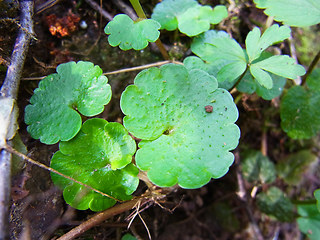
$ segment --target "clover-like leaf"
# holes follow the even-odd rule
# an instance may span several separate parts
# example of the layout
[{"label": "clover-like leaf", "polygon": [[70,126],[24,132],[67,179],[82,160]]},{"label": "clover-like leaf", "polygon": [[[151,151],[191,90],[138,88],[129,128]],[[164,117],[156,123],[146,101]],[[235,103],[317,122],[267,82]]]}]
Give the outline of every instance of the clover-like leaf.
[{"label": "clover-like leaf", "polygon": [[[132,193],[136,190],[138,183],[138,169],[131,163],[133,154],[135,153],[136,147],[134,140],[128,134],[124,127],[118,123],[110,123],[102,119],[89,119],[83,125],[79,133],[71,140],[67,142],[60,142],[60,150],[54,154],[51,160],[51,167],[56,170],[108,195],[120,200],[129,200]],[[100,211],[108,208],[114,205],[116,201],[108,197],[102,195],[79,184],[54,173],[52,173],[52,179],[54,183],[64,189],[63,194],[65,200],[68,204],[77,209],[84,210],[89,208],[94,211]]]},{"label": "clover-like leaf", "polygon": [[161,26],[157,21],[150,19],[146,19],[135,22],[128,16],[124,14],[117,14],[113,19],[113,20],[108,23],[104,29],[105,33],[109,35],[108,40],[109,44],[114,47],[119,45],[119,49],[126,50],[132,49],[139,50],[143,49],[148,46],[148,42],[154,42],[158,39],[160,34],[159,30]]},{"label": "clover-like leaf", "polygon": [[297,218],[297,221],[300,231],[304,233],[308,236],[310,240],[316,240],[320,239],[320,213],[317,208],[316,204],[308,203],[297,204],[297,212],[301,216]]},{"label": "clover-like leaf", "polygon": [[310,138],[315,135],[320,131],[320,81],[319,77],[320,69],[316,69],[308,78],[307,83],[308,88],[297,86],[291,87],[281,100],[280,110],[281,124],[282,129],[292,138],[297,139],[306,139]]},{"label": "clover-like leaf", "polygon": [[272,183],[276,178],[276,172],[274,163],[270,161],[270,159],[262,154],[260,151],[256,151],[250,150],[252,151],[245,152],[243,158],[242,156],[243,161],[241,163],[243,175],[244,177],[247,181],[257,183],[255,182],[266,183]]},{"label": "clover-like leaf", "polygon": [[222,82],[227,81],[232,82],[242,74],[245,70],[247,66],[247,59],[245,54],[243,50],[239,44],[235,40],[230,38],[223,32],[209,31],[199,37],[195,39],[191,46],[191,50],[203,60],[209,63],[214,63],[218,61],[220,66],[222,65],[218,72],[217,77],[218,82]]},{"label": "clover-like leaf", "polygon": [[127,87],[121,97],[121,108],[125,116],[124,125],[134,136],[143,140],[139,145],[140,149],[136,153],[136,164],[142,171],[147,171],[149,179],[158,186],[166,187],[178,184],[185,188],[197,188],[203,186],[212,178],[218,178],[224,175],[233,161],[234,157],[229,151],[237,146],[240,134],[239,128],[234,123],[238,117],[238,112],[231,96],[226,90],[217,88],[218,84],[215,78],[201,70],[193,70],[189,72],[184,66],[173,64],[168,64],[158,68],[150,68],[139,73],[135,79],[134,84]]},{"label": "clover-like leaf", "polygon": [[203,6],[199,5],[197,1],[193,0],[165,0],[157,4],[152,15],[152,19],[158,21],[161,25],[161,29],[165,29],[169,31],[174,30],[178,28],[181,32],[189,36],[195,36],[210,29],[210,24],[216,24],[220,22],[227,17],[228,13],[226,7],[221,5],[216,6],[213,10],[210,6]]},{"label": "clover-like leaf", "polygon": [[293,211],[293,205],[290,200],[283,192],[283,191],[276,187],[271,187],[266,193],[262,192],[257,195],[257,204],[260,210],[263,212],[276,218],[280,221],[284,222],[288,222],[292,221],[294,216]]},{"label": "clover-like leaf", "polygon": [[270,46],[274,44],[282,41],[290,37],[291,29],[287,26],[283,26],[279,27],[279,25],[275,24],[270,27],[266,29],[266,30],[261,37],[261,34],[260,29],[256,27],[251,31],[248,34],[246,38],[246,49],[249,59],[250,62],[260,57],[261,53]]},{"label": "clover-like leaf", "polygon": [[300,27],[310,26],[316,24],[320,23],[320,8],[318,0],[253,0],[256,4],[257,8],[267,9],[263,12],[269,16],[273,16],[276,21],[281,21],[288,25]]},{"label": "clover-like leaf", "polygon": [[56,68],[57,73],[52,74],[41,80],[38,86],[30,100],[31,105],[28,105],[25,109],[25,122],[29,125],[27,129],[33,138],[38,139],[42,142],[48,144],[52,144],[56,143],[60,140],[67,141],[74,137],[80,129],[82,124],[80,113],[86,116],[93,116],[101,113],[104,109],[104,105],[110,101],[111,97],[111,88],[106,77],[102,75],[102,71],[100,67],[90,62],[83,62],[81,61],[77,63],[71,62],[61,64]]}]

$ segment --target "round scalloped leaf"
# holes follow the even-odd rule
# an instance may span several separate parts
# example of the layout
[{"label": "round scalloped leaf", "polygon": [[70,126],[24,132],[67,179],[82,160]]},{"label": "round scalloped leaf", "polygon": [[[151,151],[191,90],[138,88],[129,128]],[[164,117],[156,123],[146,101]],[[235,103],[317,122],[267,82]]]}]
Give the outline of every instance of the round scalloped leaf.
[{"label": "round scalloped leaf", "polygon": [[102,71],[100,67],[90,62],[79,61],[78,63],[72,62],[61,64],[56,69],[57,73],[52,74],[41,80],[37,89],[35,89],[34,94],[30,100],[30,104],[25,109],[25,122],[29,125],[27,129],[31,136],[36,139],[40,139],[41,143],[52,144],[56,143],[60,140],[67,141],[73,138],[81,128],[82,119],[79,113],[86,116],[93,116],[99,114],[104,110],[104,106],[110,101],[112,92],[107,77],[102,75]]},{"label": "round scalloped leaf", "polygon": [[143,49],[148,46],[148,42],[154,42],[158,39],[160,34],[159,30],[161,26],[157,21],[150,19],[146,19],[135,22],[128,16],[124,14],[119,14],[114,17],[112,21],[107,24],[104,30],[106,34],[109,34],[108,41],[110,45],[114,47],[119,45],[119,49],[126,50],[132,49],[139,50]]},{"label": "round scalloped leaf", "polygon": [[196,7],[200,5],[194,0],[164,0],[162,1],[156,5],[153,11],[152,18],[161,24],[161,29],[165,29],[169,31],[172,31],[178,28],[178,21],[177,17],[182,14],[190,8]]},{"label": "round scalloped leaf", "polygon": [[226,7],[221,5],[217,6],[213,9],[209,6],[202,6],[198,5],[200,6],[190,8],[184,12],[184,13],[177,17],[178,21],[178,27],[181,32],[191,37],[198,35],[210,29],[210,24],[216,24],[223,20],[223,19],[227,17],[228,13]]},{"label": "round scalloped leaf", "polygon": [[[138,169],[131,163],[132,157],[136,150],[136,144],[122,125],[118,123],[109,123],[102,119],[90,119],[84,123],[79,133],[70,141],[60,143],[60,151],[56,152],[51,160],[51,167],[60,172],[94,188],[115,198],[121,200],[129,200],[132,194],[136,189],[139,181],[137,177]],[[63,194],[65,201],[71,206],[80,210],[84,210],[89,208],[94,211],[101,211],[114,205],[116,201],[91,190],[84,186],[62,177],[56,174],[52,173],[52,179],[54,183],[64,189]]]},{"label": "round scalloped leaf", "polygon": [[292,26],[302,27],[314,25],[320,23],[320,8],[318,0],[254,0],[254,1],[258,8],[265,9],[264,13],[270,16],[273,16],[276,21],[282,21],[286,24]]},{"label": "round scalloped leaf", "polygon": [[307,80],[307,89],[301,86],[295,86],[289,89],[287,93],[282,98],[280,107],[281,125],[282,129],[292,138],[297,139],[307,139],[312,137],[317,134],[320,130],[320,81],[319,74],[320,70],[316,68]]},{"label": "round scalloped leaf", "polygon": [[204,185],[212,178],[219,178],[227,172],[234,159],[233,155],[230,151],[237,146],[240,135],[240,129],[234,124],[238,117],[238,111],[229,92],[219,88],[216,79],[202,70],[193,70],[189,72],[184,66],[173,64],[168,64],[158,68],[150,68],[139,73],[135,79],[134,84],[127,87],[121,97],[121,108],[125,116],[124,125],[134,136],[143,140],[139,145],[140,149],[136,153],[136,164],[142,171],[147,171],[149,179],[158,186],[167,187],[177,184],[184,188],[198,188]]}]

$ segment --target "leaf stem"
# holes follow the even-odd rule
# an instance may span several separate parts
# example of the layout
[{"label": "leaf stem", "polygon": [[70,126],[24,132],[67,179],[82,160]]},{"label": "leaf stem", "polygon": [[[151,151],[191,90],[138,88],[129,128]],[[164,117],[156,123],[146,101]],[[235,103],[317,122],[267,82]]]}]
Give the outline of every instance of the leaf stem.
[{"label": "leaf stem", "polygon": [[16,150],[7,144],[4,147],[7,151],[20,157],[28,162],[33,164],[39,167],[54,173],[60,176],[77,183],[85,187],[102,195],[112,199],[118,202],[124,202],[121,200],[119,200],[90,186],[77,180],[58,171],[54,169],[36,161],[25,155]]},{"label": "leaf stem", "polygon": [[147,18],[140,4],[139,0],[130,0],[130,2],[137,14],[139,18],[144,19],[146,19]]},{"label": "leaf stem", "polygon": [[231,89],[233,89],[231,91],[237,87],[237,86],[245,75],[248,70],[248,64],[245,70],[240,76],[236,83],[235,83]]},{"label": "leaf stem", "polygon": [[[145,14],[139,1],[140,0],[130,0],[130,2],[134,9],[140,19],[147,19],[146,15]],[[164,59],[168,60],[169,59],[169,55],[167,51],[159,38],[158,38],[156,42],[155,42],[160,51],[160,52]]]},{"label": "leaf stem", "polygon": [[306,84],[306,81],[308,77],[311,73],[319,61],[320,59],[320,49],[317,54],[314,58],[309,67],[305,75],[303,76],[301,84],[302,86]]}]

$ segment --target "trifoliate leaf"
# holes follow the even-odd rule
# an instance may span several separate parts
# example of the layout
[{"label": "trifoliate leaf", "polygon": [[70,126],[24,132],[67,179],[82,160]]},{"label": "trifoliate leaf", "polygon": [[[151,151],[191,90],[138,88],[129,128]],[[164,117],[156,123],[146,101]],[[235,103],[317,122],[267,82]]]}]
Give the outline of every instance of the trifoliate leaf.
[{"label": "trifoliate leaf", "polygon": [[104,29],[105,33],[109,35],[108,40],[109,44],[114,47],[119,45],[120,50],[127,50],[132,49],[139,50],[143,49],[147,47],[149,42],[154,42],[158,39],[160,34],[159,30],[161,26],[157,21],[150,19],[145,19],[137,22],[133,22],[133,20],[128,16],[124,14],[117,14],[113,19],[113,20],[108,23]]},{"label": "trifoliate leaf", "polygon": [[301,27],[309,26],[320,23],[320,8],[318,0],[253,0],[256,4],[257,8],[267,9],[263,12],[269,16],[273,16],[276,21],[281,21],[288,25],[292,26]]},{"label": "trifoliate leaf", "polygon": [[280,221],[284,222],[288,222],[292,221],[294,216],[293,211],[293,206],[291,202],[279,188],[275,187],[271,187],[266,193],[259,193],[257,196],[257,204],[260,210],[263,212],[276,218]]},{"label": "trifoliate leaf", "polygon": [[199,5],[196,0],[164,0],[162,1],[156,5],[153,11],[152,18],[161,24],[161,29],[165,29],[169,31],[172,31],[178,28],[178,22],[177,17],[182,14],[190,8],[196,7],[199,6]]},{"label": "trifoliate leaf", "polygon": [[301,232],[302,232],[308,236],[310,240],[316,240],[320,239],[320,213],[317,208],[316,204],[304,203],[306,204],[301,204],[297,205],[297,209],[298,213],[300,216],[297,220],[298,225]]},{"label": "trifoliate leaf", "polygon": [[265,31],[261,37],[261,34],[260,29],[256,27],[251,31],[248,34],[246,38],[246,49],[249,59],[250,62],[260,57],[261,53],[270,46],[276,43],[281,42],[286,39],[290,37],[291,29],[287,26],[283,26],[279,27],[279,25],[275,24],[274,24]]},{"label": "trifoliate leaf", "polygon": [[216,6],[213,10],[210,6],[202,6],[197,3],[197,1],[191,0],[165,0],[157,4],[152,15],[152,19],[158,21],[161,25],[161,29],[165,29],[170,31],[174,30],[178,28],[180,32],[184,33],[189,36],[195,36],[210,29],[210,24],[216,24],[222,21],[228,15],[226,7],[221,5]]},{"label": "trifoliate leaf", "polygon": [[254,66],[283,77],[291,79],[294,79],[305,74],[305,70],[303,66],[300,65],[295,63],[294,59],[286,55],[277,55],[266,59],[253,64],[250,66]]},{"label": "trifoliate leaf", "polygon": [[[129,200],[132,193],[136,190],[138,183],[138,177],[137,179],[138,170],[131,162],[136,149],[135,143],[121,124],[117,123],[109,123],[102,119],[90,119],[84,123],[79,133],[70,141],[60,143],[60,150],[53,155],[51,162],[51,167],[56,170],[115,198],[121,200]],[[65,201],[71,206],[80,210],[84,210],[89,208],[94,211],[100,211],[113,206],[116,202],[115,200],[102,195],[79,184],[53,173],[52,174],[52,179],[54,183],[64,189],[63,194]]]},{"label": "trifoliate leaf", "polygon": [[200,6],[200,5],[196,7],[190,8],[181,15],[177,17],[178,21],[178,29],[183,33],[189,36],[195,36],[200,34],[210,29],[210,24],[216,24],[220,22],[227,17],[228,13],[226,7],[221,5],[217,6],[213,9],[209,6]]},{"label": "trifoliate leaf", "polygon": [[165,187],[172,186],[178,183],[182,188],[197,188],[203,186],[212,178],[218,178],[224,175],[233,161],[234,157],[229,151],[237,146],[240,134],[239,128],[234,123],[238,117],[238,112],[230,94],[226,90],[217,88],[218,84],[215,78],[201,70],[192,70],[188,72],[184,66],[173,64],[167,64],[159,68],[150,68],[139,73],[135,79],[135,84],[127,87],[121,98],[121,108],[125,116],[124,125],[134,136],[143,140],[139,145],[140,149],[136,153],[136,164],[142,171],[147,171],[149,179],[158,186]]},{"label": "trifoliate leaf", "polygon": [[308,77],[307,82],[308,89],[301,86],[297,86],[291,87],[288,91],[283,97],[281,101],[280,108],[281,126],[284,131],[292,138],[297,139],[306,139],[310,138],[315,135],[320,131],[320,86],[319,88],[320,81],[319,74],[320,70],[316,70]]},{"label": "trifoliate leaf", "polygon": [[314,191],[314,195],[317,201],[317,207],[320,213],[320,189],[318,189]]},{"label": "trifoliate leaf", "polygon": [[273,81],[272,88],[270,89],[268,89],[264,87],[259,84],[255,84],[257,85],[256,92],[256,94],[261,97],[265,100],[272,100],[272,99],[277,97],[280,96],[283,91],[284,87],[286,83],[286,78],[281,77],[270,73],[270,75]]},{"label": "trifoliate leaf", "polygon": [[257,82],[264,87],[268,89],[271,89],[273,86],[273,81],[271,77],[267,72],[263,70],[258,66],[254,64],[250,66],[250,72]]},{"label": "trifoliate leaf", "polygon": [[90,62],[83,62],[81,61],[77,63],[71,62],[60,64],[57,68],[57,73],[49,75],[41,81],[30,100],[31,105],[28,105],[25,109],[25,122],[29,125],[27,129],[33,138],[38,139],[42,142],[48,144],[52,144],[56,143],[60,140],[67,141],[73,138],[81,128],[81,118],[80,113],[86,116],[93,116],[101,113],[104,109],[104,105],[110,101],[111,97],[111,88],[106,77],[102,75],[102,71],[100,67]]},{"label": "trifoliate leaf", "polygon": [[246,180],[250,182],[256,183],[259,182],[264,184],[265,183],[272,183],[276,178],[276,173],[274,164],[270,160],[269,158],[265,156],[259,151],[252,151],[254,150],[243,153],[242,159],[243,159],[241,163],[243,175]]},{"label": "trifoliate leaf", "polygon": [[310,164],[316,160],[317,156],[313,154],[310,150],[302,150],[300,151],[289,155],[289,156],[282,160],[278,162],[277,166],[276,166],[279,177],[280,177],[288,184],[293,185],[297,185],[302,179],[303,175],[310,166]]}]

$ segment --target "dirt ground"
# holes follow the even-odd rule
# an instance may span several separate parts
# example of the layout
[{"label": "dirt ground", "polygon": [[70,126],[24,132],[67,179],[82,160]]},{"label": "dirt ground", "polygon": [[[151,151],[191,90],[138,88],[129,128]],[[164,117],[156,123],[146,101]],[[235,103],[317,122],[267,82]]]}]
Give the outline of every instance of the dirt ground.
[{"label": "dirt ground", "polygon": [[[252,217],[254,218],[265,239],[304,239],[295,223],[282,223],[262,213],[257,207],[255,198],[249,197],[246,203],[240,199],[237,175],[238,164],[234,164],[224,177],[212,181],[200,189],[191,190],[179,189],[174,190],[161,202],[148,205],[140,214],[146,225],[145,227],[138,215],[127,230],[129,212],[125,212],[112,218],[82,234],[78,239],[120,239],[125,233],[129,232],[139,239],[148,239],[146,226],[153,239],[166,240],[202,240],[217,239],[222,240],[235,239],[255,239]],[[156,46],[152,45],[141,51],[131,50],[124,52],[109,45],[103,30],[108,21],[83,0],[75,1],[62,0],[40,12],[46,1],[37,0],[34,21],[35,36],[31,43],[23,73],[23,78],[45,76],[54,72],[57,65],[64,62],[84,60],[99,65],[105,72],[152,63],[163,60]],[[10,229],[11,239],[55,239],[91,217],[95,212],[76,210],[67,205],[62,198],[62,192],[54,186],[47,171],[39,167],[21,162],[15,165],[12,188],[12,197]],[[318,140],[296,142],[290,139],[281,131],[279,116],[279,99],[264,101],[254,95],[244,95],[238,105],[240,117],[237,123],[241,130],[240,146],[234,151],[237,156],[236,163],[240,162],[241,150],[248,148],[261,149],[261,142],[265,141],[268,155],[275,163],[290,153],[307,148],[312,148],[318,155],[319,151]],[[21,80],[18,103],[20,111],[19,124],[19,134],[28,152],[28,156],[48,166],[53,153],[59,149],[57,144],[48,146],[30,137],[23,119],[24,109],[39,81],[31,80]],[[230,32],[240,43],[245,37],[254,24],[266,21],[266,16],[254,7],[250,1],[236,1],[239,7],[234,9],[234,17],[216,27]],[[14,4],[1,13],[0,32],[0,80],[4,79],[18,28],[17,22],[18,10]],[[123,117],[119,105],[120,95],[127,85],[131,84],[137,72],[108,76],[113,93],[112,100],[100,116],[109,121],[121,122]],[[312,197],[312,193],[319,185],[319,171],[306,171],[297,186],[289,186],[280,179],[274,184],[283,190],[291,199],[302,200]],[[192,53],[188,50],[191,40],[183,35],[174,38],[174,33],[163,31],[161,39],[169,51],[170,55],[180,60]],[[115,1],[101,1],[104,9],[113,16],[124,10],[114,4]],[[158,1],[141,0],[145,10],[150,16],[153,7]],[[148,187],[141,182],[135,196],[143,193]],[[215,5],[220,2],[228,4],[233,1],[204,1],[200,3]],[[249,195],[255,185],[245,182],[245,189]],[[288,52],[288,45],[281,46],[284,52]],[[269,186],[258,186],[258,191],[261,191]],[[268,128],[265,132],[265,119],[268,119]],[[252,212],[252,216],[247,214],[248,205]],[[129,1],[124,1],[126,5],[130,6]]]}]

